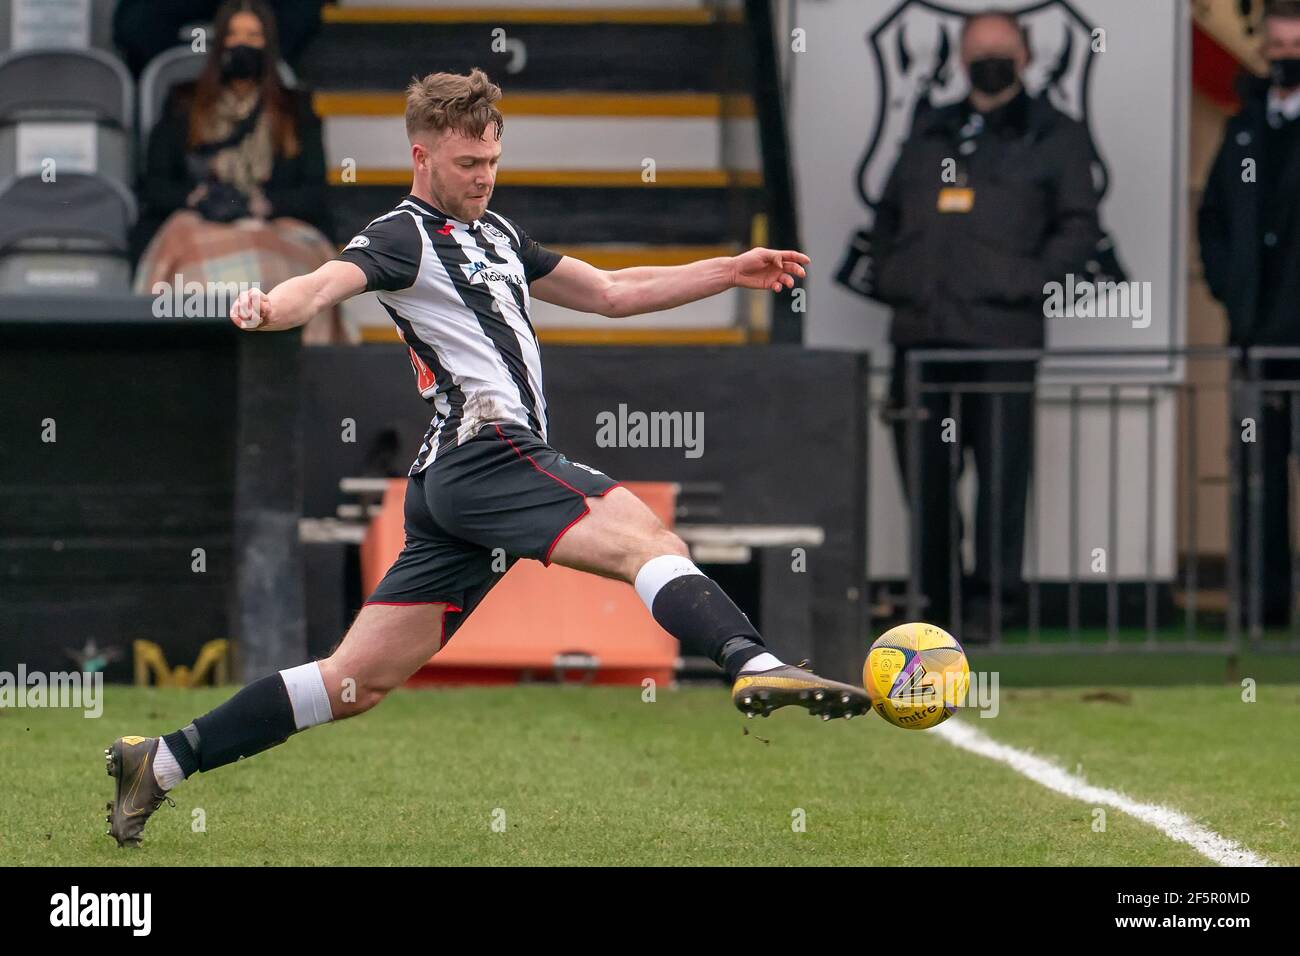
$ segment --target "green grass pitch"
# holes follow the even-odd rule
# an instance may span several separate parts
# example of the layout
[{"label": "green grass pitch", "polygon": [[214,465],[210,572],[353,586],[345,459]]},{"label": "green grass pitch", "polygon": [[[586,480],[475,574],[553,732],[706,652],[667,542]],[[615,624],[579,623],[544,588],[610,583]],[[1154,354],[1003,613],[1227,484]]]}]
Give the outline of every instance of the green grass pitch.
[{"label": "green grass pitch", "polygon": [[[655,703],[642,702],[640,688],[520,687],[397,692],[368,715],[300,734],[279,748],[184,783],[149,823],[140,851],[119,850],[105,833],[104,806],[112,793],[101,752],[116,735],[170,731],[225,699],[228,689],[162,690],[109,686],[101,719],[61,710],[0,710],[0,775],[7,787],[0,809],[0,865],[444,865],[448,864],[811,865],[1204,865],[1196,851],[1117,811],[1108,811],[1105,832],[1093,832],[1091,807],[1047,790],[998,764],[956,749],[927,732],[897,730],[875,716],[826,723],[789,709],[759,721],[740,718],[720,688],[660,689]],[[1300,865],[1300,684],[1260,682],[1257,702],[1243,703],[1239,686],[1204,685],[1116,688],[1098,698],[1085,687],[1002,688],[999,717],[962,716],[995,739],[1055,760],[1094,783],[1176,809],[1278,864]]]}]

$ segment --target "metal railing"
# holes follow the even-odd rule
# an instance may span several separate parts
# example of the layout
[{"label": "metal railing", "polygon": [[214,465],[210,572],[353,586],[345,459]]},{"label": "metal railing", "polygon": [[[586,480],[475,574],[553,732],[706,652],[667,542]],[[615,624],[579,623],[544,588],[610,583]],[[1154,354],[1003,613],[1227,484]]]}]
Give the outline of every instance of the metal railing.
[{"label": "metal railing", "polygon": [[[1171,349],[978,350],[909,350],[895,367],[888,408],[908,516],[904,605],[907,620],[931,619],[955,632],[980,631],[994,649],[1034,651],[1228,651],[1241,648],[1243,628],[1253,649],[1300,650],[1300,566],[1294,529],[1300,481],[1300,349],[1187,348]],[[1266,504],[1286,513],[1286,594],[1279,594],[1277,531],[1270,529],[1272,553],[1264,555],[1265,521],[1283,522],[1283,514],[1265,514]],[[966,454],[976,457],[980,489],[973,518],[960,502]],[[1222,542],[1203,547],[1201,525],[1205,518],[1225,530]],[[976,544],[970,568],[963,558],[964,531]],[[1277,634],[1278,607],[1286,608],[1289,634]],[[1043,486],[1040,453],[1058,481]],[[1036,371],[1048,359],[1054,381],[1040,382]],[[1153,376],[1149,362],[1164,359],[1169,367]],[[1142,476],[1136,488],[1124,477]],[[941,505],[947,514],[927,514]]]},{"label": "metal railing", "polygon": [[[1246,351],[1244,372],[1239,385],[1239,394],[1249,418],[1255,427],[1254,441],[1234,443],[1247,446],[1247,496],[1249,512],[1245,556],[1247,627],[1252,648],[1264,645],[1264,612],[1265,582],[1271,572],[1264,549],[1267,521],[1281,517],[1264,513],[1268,479],[1284,481],[1286,556],[1288,567],[1286,614],[1291,647],[1300,647],[1300,610],[1296,599],[1300,592],[1300,558],[1297,554],[1296,511],[1300,498],[1295,466],[1300,454],[1300,347],[1255,347]],[[1283,460],[1266,461],[1270,442],[1277,441],[1272,429],[1279,428],[1279,451],[1285,446]],[[1272,555],[1272,560],[1281,560],[1281,555]],[[1286,412],[1274,416],[1271,411]]]}]

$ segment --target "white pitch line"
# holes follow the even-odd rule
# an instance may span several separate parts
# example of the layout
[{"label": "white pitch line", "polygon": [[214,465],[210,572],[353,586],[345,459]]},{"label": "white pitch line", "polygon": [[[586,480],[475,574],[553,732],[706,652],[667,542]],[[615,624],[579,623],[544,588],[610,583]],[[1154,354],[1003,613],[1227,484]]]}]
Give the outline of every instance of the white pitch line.
[{"label": "white pitch line", "polygon": [[1139,802],[1116,791],[1089,784],[1082,778],[1028,752],[998,742],[963,721],[949,720],[932,731],[954,746],[1001,763],[1041,785],[1066,796],[1096,805],[1112,807],[1156,828],[1172,839],[1187,844],[1213,862],[1225,866],[1273,866],[1271,862],[1235,842],[1199,825],[1180,812],[1158,804]]}]

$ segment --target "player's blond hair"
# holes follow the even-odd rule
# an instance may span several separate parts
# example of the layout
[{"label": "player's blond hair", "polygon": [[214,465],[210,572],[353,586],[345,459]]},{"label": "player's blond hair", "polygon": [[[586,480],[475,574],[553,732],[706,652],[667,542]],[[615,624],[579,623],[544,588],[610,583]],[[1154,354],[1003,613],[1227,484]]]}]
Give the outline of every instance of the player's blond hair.
[{"label": "player's blond hair", "polygon": [[407,89],[405,120],[408,138],[413,140],[417,134],[430,130],[440,132],[450,129],[474,139],[480,138],[489,126],[494,126],[496,138],[500,138],[504,123],[503,115],[497,105],[501,97],[500,87],[493,83],[481,69],[474,68],[467,74],[443,72],[429,74],[422,78],[414,78]]}]

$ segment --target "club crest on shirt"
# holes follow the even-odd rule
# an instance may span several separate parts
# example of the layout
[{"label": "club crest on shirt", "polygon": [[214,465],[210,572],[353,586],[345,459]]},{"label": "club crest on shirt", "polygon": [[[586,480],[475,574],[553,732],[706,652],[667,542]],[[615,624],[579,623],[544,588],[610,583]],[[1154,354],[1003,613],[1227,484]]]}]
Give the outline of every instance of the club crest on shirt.
[{"label": "club crest on shirt", "polygon": [[507,237],[503,232],[487,222],[481,222],[480,228],[482,232],[493,239],[494,241],[505,242],[509,241]]}]

